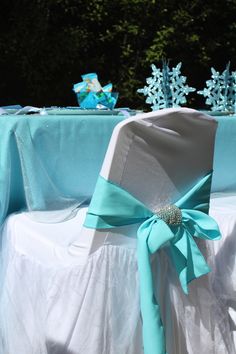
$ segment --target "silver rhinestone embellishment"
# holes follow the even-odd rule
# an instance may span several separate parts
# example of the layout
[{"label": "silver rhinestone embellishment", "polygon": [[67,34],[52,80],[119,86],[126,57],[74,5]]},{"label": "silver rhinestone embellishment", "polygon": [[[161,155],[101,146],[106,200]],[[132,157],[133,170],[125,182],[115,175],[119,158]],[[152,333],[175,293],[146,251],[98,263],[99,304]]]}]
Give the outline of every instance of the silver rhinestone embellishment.
[{"label": "silver rhinestone embellishment", "polygon": [[172,225],[180,225],[182,221],[182,215],[181,211],[177,206],[173,204],[174,205],[168,205],[160,209],[156,212],[157,216],[161,219],[167,224]]}]

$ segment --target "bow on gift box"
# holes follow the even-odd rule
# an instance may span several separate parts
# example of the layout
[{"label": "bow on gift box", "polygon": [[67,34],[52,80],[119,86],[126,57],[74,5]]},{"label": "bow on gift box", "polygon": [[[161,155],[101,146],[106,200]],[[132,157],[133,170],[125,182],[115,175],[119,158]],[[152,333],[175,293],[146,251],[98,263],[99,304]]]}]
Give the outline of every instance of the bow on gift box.
[{"label": "bow on gift box", "polygon": [[175,204],[161,209],[155,213],[147,208],[145,205],[119,186],[111,182],[106,180],[100,176],[98,180],[92,200],[87,214],[84,226],[90,228],[101,229],[114,228],[120,226],[138,223],[142,223],[137,232],[138,242],[138,264],[140,280],[140,290],[141,310],[143,322],[143,341],[145,354],[166,354],[165,346],[164,331],[161,319],[159,306],[155,298],[151,268],[149,256],[164,246],[178,274],[180,282],[184,292],[188,293],[187,284],[194,279],[209,272],[210,270],[193,237],[211,240],[219,239],[220,235],[218,227],[214,219],[207,215],[209,207],[209,197],[212,173],[210,173],[203,178],[179,200]]}]

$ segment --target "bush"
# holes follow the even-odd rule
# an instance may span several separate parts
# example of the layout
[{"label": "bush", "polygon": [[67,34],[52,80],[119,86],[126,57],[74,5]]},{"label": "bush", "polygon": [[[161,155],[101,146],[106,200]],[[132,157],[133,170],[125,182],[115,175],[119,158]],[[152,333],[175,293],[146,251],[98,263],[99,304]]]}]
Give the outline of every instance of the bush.
[{"label": "bush", "polygon": [[[2,34],[0,38],[0,71],[1,75],[0,88],[0,105],[15,104],[42,106],[57,105],[61,106],[76,105],[76,100],[72,90],[72,84],[80,81],[82,73],[97,72],[102,85],[112,81],[115,90],[119,92],[119,106],[128,106],[132,108],[147,108],[144,97],[136,92],[145,85],[145,78],[151,74],[150,63],[160,65],[163,58],[169,59],[171,66],[183,61],[182,73],[188,77],[188,84],[199,89],[203,88],[206,79],[210,78],[210,66],[222,71],[231,58],[231,68],[235,70],[236,16],[236,0],[215,0],[213,5],[203,0],[184,1],[150,0],[76,0],[2,0],[0,7],[0,28]],[[204,104],[204,98],[193,93],[189,96],[188,105],[198,107]]]}]

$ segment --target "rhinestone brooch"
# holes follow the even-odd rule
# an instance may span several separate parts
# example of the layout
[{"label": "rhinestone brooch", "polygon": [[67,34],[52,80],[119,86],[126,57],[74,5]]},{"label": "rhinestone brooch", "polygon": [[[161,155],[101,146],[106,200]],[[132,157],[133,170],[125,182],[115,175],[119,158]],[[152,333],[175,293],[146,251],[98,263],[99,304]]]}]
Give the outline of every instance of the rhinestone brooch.
[{"label": "rhinestone brooch", "polygon": [[160,209],[155,214],[167,224],[170,225],[180,225],[182,222],[182,215],[181,211],[177,206],[173,204],[174,205],[168,205]]}]

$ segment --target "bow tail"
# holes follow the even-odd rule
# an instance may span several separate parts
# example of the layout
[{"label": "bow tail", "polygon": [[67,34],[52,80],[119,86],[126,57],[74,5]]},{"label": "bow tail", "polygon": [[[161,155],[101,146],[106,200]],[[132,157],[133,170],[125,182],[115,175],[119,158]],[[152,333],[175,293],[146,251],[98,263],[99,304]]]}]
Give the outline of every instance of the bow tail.
[{"label": "bow tail", "polygon": [[153,281],[150,260],[149,253],[147,245],[147,241],[144,237],[140,237],[138,243],[138,263],[140,283],[140,295],[141,309],[143,325],[142,324],[143,336],[144,350],[145,354],[165,354],[165,341],[164,330],[163,325],[161,319],[160,309],[155,297],[153,289]]},{"label": "bow tail", "polygon": [[186,228],[183,233],[182,237],[179,241],[175,242],[171,242],[169,250],[170,254],[170,257],[179,276],[180,283],[185,294],[188,294],[188,284],[194,279],[198,278],[203,275],[207,274],[210,270],[210,269],[198,247],[190,233]]},{"label": "bow tail", "polygon": [[169,227],[161,220],[154,216],[143,223],[138,230],[138,263],[140,282],[140,293],[141,311],[143,323],[143,336],[144,350],[145,354],[166,354],[164,329],[162,324],[159,304],[158,304],[154,294],[154,290],[152,273],[150,261],[150,254],[155,252],[164,244],[173,238],[173,234]]}]

